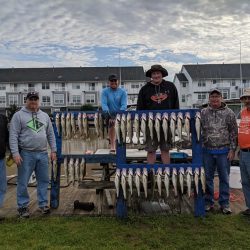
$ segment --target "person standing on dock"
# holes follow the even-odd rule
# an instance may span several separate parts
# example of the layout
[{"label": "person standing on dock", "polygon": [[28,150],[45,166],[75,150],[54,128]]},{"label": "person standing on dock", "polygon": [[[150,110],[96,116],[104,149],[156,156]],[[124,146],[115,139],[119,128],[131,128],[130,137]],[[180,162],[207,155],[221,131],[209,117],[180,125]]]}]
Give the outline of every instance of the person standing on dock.
[{"label": "person standing on dock", "polygon": [[112,74],[108,76],[109,86],[102,91],[101,100],[102,111],[105,113],[106,123],[108,127],[108,132],[110,143],[110,153],[114,154],[116,149],[115,139],[116,141],[115,132],[115,119],[117,112],[121,111],[125,111],[127,108],[127,94],[125,90],[119,87],[119,83],[117,75],[113,74]]},{"label": "person standing on dock", "polygon": [[[175,109],[179,109],[179,101],[177,89],[173,83],[162,79],[168,75],[167,70],[160,65],[152,65],[150,69],[146,72],[146,76],[152,79],[142,87],[139,92],[137,104],[137,110],[158,110]],[[156,134],[154,137],[154,141],[152,141],[149,134],[149,130],[147,130],[146,142],[147,160],[148,164],[154,164],[156,160],[156,151],[159,145],[161,152],[161,157],[163,164],[170,164],[170,159],[169,150],[171,147],[171,143],[165,142],[164,136],[162,128],[161,129],[160,143],[158,142]]]},{"label": "person standing on dock", "polygon": [[53,128],[49,116],[44,112],[39,109],[39,96],[37,92],[28,92],[26,99],[26,107],[24,107],[19,111],[15,113],[11,120],[9,142],[12,155],[14,160],[17,165],[18,174],[17,179],[17,203],[19,215],[22,218],[29,218],[29,211],[28,207],[29,203],[28,184],[32,172],[35,171],[37,183],[37,191],[38,205],[42,214],[48,214],[50,211],[48,204],[49,167],[47,146],[48,142],[51,149],[51,161],[56,160],[56,143]]},{"label": "person standing on dock", "polygon": [[0,220],[4,219],[4,215],[1,207],[3,206],[4,199],[7,187],[6,170],[5,159],[5,155],[8,142],[8,135],[9,137],[8,128],[7,129],[8,122],[6,116],[0,114],[0,129],[1,133],[0,140]]},{"label": "person standing on dock", "polygon": [[246,89],[243,94],[240,98],[241,102],[244,103],[244,107],[241,111],[241,120],[239,126],[238,142],[240,149],[240,159],[239,163],[240,167],[241,175],[242,186],[246,204],[247,209],[245,211],[241,211],[243,215],[250,216],[250,89]]},{"label": "person standing on dock", "polygon": [[201,111],[201,125],[203,153],[203,161],[205,170],[206,178],[205,211],[209,212],[214,210],[214,175],[216,168],[219,176],[219,204],[223,214],[231,214],[231,211],[229,201],[230,194],[229,189],[229,185],[230,163],[234,157],[237,144],[237,137],[238,131],[236,119],[234,112],[226,106],[226,105],[222,100],[222,95],[221,91],[217,89],[212,89],[209,94],[209,105]]}]

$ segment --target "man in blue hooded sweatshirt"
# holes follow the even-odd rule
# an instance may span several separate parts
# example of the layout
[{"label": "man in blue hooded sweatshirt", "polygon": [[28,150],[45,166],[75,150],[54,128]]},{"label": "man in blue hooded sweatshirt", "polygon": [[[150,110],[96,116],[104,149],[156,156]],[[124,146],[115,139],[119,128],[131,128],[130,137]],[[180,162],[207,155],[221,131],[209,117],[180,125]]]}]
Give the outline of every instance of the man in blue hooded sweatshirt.
[{"label": "man in blue hooded sweatshirt", "polygon": [[29,203],[28,184],[32,172],[35,171],[37,183],[37,190],[38,206],[43,214],[47,214],[51,211],[48,206],[48,198],[49,170],[47,146],[48,142],[51,149],[51,160],[56,160],[56,143],[53,128],[49,116],[44,112],[39,109],[39,96],[37,92],[31,92],[27,94],[26,103],[26,107],[24,107],[19,111],[15,113],[11,121],[9,141],[11,152],[18,169],[17,186],[17,204],[20,217],[25,218],[29,218],[29,211],[28,207]]}]

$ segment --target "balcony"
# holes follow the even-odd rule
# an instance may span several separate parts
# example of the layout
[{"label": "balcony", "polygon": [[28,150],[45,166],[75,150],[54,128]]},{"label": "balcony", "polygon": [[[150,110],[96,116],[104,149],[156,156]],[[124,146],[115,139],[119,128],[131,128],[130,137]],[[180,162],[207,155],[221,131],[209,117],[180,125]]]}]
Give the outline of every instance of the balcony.
[{"label": "balcony", "polygon": [[45,106],[51,106],[51,103],[49,102],[41,102],[40,105],[44,107]]}]

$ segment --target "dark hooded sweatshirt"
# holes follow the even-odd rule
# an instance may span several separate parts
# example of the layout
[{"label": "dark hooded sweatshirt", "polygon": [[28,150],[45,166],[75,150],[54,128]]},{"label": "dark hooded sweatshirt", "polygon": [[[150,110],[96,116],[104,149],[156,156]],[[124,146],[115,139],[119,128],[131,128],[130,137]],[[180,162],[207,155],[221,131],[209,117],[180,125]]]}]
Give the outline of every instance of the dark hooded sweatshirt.
[{"label": "dark hooded sweatshirt", "polygon": [[9,135],[7,125],[8,124],[6,116],[5,116],[1,114],[0,115],[0,133],[1,131],[0,136],[0,159],[3,159],[5,157],[6,149],[8,142],[8,137]]}]

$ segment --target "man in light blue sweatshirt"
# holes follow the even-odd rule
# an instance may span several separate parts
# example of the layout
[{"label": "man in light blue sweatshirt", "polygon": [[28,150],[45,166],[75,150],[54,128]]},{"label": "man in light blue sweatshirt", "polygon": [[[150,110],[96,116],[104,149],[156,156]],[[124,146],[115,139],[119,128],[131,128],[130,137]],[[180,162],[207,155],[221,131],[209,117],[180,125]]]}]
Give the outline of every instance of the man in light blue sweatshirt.
[{"label": "man in light blue sweatshirt", "polygon": [[108,131],[110,142],[110,153],[115,153],[116,146],[115,143],[115,128],[114,126],[116,113],[120,111],[125,111],[127,108],[127,94],[125,90],[119,87],[119,84],[117,75],[113,74],[108,77],[109,83],[109,87],[105,88],[102,93],[101,100],[102,109],[107,115]]},{"label": "man in light blue sweatshirt", "polygon": [[47,214],[51,211],[48,206],[48,191],[47,191],[49,183],[49,170],[47,146],[48,142],[51,149],[51,160],[56,160],[56,145],[54,131],[49,116],[44,112],[39,109],[39,96],[37,92],[31,92],[27,94],[26,107],[24,107],[19,111],[15,113],[11,121],[9,134],[9,142],[12,155],[14,160],[17,165],[18,172],[17,183],[17,201],[18,211],[21,218],[29,218],[29,212],[28,207],[29,203],[28,184],[32,172],[35,171],[37,183],[37,189],[38,205],[42,214]]}]

